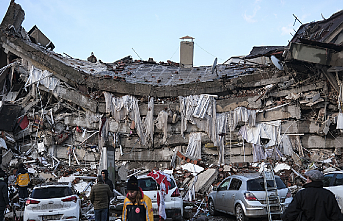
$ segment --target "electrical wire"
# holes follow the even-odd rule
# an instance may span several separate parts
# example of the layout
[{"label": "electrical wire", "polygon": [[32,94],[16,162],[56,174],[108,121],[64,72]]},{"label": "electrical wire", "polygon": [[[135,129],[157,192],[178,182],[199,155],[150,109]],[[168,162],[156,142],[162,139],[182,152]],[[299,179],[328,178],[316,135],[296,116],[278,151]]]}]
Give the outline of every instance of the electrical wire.
[{"label": "electrical wire", "polygon": [[207,53],[214,57],[216,57],[221,60],[224,60],[220,58],[219,58],[216,56],[207,51],[199,45],[196,43],[195,43],[197,46]]},{"label": "electrical wire", "polygon": [[174,55],[175,55],[178,50],[179,52],[179,47],[178,47],[170,58],[169,60],[171,60]]}]

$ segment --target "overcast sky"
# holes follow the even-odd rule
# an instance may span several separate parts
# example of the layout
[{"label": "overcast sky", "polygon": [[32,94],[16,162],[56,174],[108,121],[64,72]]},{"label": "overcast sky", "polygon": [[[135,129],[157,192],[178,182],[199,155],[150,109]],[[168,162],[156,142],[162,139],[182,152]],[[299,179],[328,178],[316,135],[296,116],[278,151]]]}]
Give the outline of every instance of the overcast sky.
[{"label": "overcast sky", "polygon": [[[145,60],[151,57],[157,62],[171,60],[179,63],[179,53],[180,37],[188,35],[194,37],[194,66],[211,65],[217,56],[218,63],[222,63],[232,56],[248,55],[253,46],[286,46],[294,33],[300,26],[299,22],[294,23],[293,13],[304,23],[322,20],[322,16],[328,18],[334,13],[342,9],[342,0],[240,0],[196,0],[192,1],[184,0],[160,0],[156,1],[144,0],[52,0],[14,0],[20,4],[25,12],[25,19],[22,25],[28,32],[35,24],[57,47],[53,50],[58,53],[66,53],[73,57],[85,60],[93,51],[97,58],[105,62],[112,62],[129,55],[136,59],[140,57]],[[7,10],[10,0],[0,0],[0,15],[2,19]]]}]

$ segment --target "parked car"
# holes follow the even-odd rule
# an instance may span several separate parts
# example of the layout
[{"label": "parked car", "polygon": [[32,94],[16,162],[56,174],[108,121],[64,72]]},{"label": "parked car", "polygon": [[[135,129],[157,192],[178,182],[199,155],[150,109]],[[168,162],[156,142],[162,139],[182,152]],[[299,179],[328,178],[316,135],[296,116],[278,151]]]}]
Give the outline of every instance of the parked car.
[{"label": "parked car", "polygon": [[[171,179],[169,190],[167,195],[165,197],[165,205],[167,218],[171,218],[174,220],[182,220],[183,216],[183,201],[180,195],[180,193],[175,181],[175,180],[172,174],[168,173],[168,171],[164,171],[170,175]],[[159,212],[158,211],[157,197],[157,193],[159,190],[159,185],[155,180],[155,179],[150,176],[144,175],[140,175],[137,177],[138,181],[138,186],[142,188],[143,192],[145,195],[149,196],[152,201],[152,205],[153,209],[154,217],[158,216]]]},{"label": "parked car", "polygon": [[324,187],[334,193],[336,197],[336,199],[341,209],[342,214],[343,212],[343,171],[335,171],[333,172],[332,172],[324,174],[324,178],[323,181]]},{"label": "parked car", "polygon": [[32,193],[26,201],[23,218],[23,221],[33,221],[56,220],[62,220],[79,221],[81,216],[81,202],[80,198],[76,195],[70,183],[52,183],[48,184],[44,184],[34,187]]},{"label": "parked car", "polygon": [[[215,215],[217,211],[223,212],[228,214],[235,215],[237,220],[242,221],[246,220],[251,217],[267,217],[267,204],[263,178],[260,174],[254,173],[252,174],[232,175],[223,180],[218,187],[214,187],[214,190],[209,194],[208,199],[209,210],[211,215]],[[275,178],[277,187],[277,192],[280,198],[282,208],[284,209],[289,205],[292,200],[292,196],[291,193],[280,178],[276,176]],[[278,207],[276,203],[277,202],[277,198],[268,197],[272,199],[271,203],[271,211],[277,211]],[[274,181],[268,181],[268,187],[274,187]],[[270,196],[275,193],[267,192]]]}]

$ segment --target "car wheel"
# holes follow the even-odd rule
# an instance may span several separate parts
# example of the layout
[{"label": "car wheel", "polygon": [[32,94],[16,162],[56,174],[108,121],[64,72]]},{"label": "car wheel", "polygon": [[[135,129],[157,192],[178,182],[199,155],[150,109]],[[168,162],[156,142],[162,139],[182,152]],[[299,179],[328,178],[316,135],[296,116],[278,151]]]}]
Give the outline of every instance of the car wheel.
[{"label": "car wheel", "polygon": [[236,213],[236,220],[239,221],[248,221],[248,218],[245,216],[244,211],[241,205],[239,204],[238,204],[235,209]]},{"label": "car wheel", "polygon": [[209,207],[209,211],[210,215],[214,216],[217,215],[217,211],[215,209],[214,203],[212,199],[210,199],[208,205]]}]

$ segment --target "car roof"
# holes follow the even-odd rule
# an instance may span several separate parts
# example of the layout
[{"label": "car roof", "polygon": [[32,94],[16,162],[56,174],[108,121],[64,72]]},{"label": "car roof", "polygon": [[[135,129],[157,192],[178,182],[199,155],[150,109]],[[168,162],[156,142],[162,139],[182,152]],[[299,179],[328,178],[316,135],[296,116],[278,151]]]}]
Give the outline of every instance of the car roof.
[{"label": "car roof", "polygon": [[[149,173],[145,173],[137,175],[137,179],[150,178],[155,179],[153,177],[146,175]],[[172,179],[174,179],[173,174],[167,173],[165,174],[169,175]]]},{"label": "car roof", "polygon": [[50,182],[41,184],[35,186],[34,189],[44,188],[53,187],[71,187],[71,183],[69,182]]},{"label": "car roof", "polygon": [[[263,175],[261,173],[255,172],[253,173],[243,173],[232,175],[227,177],[226,179],[231,177],[232,178],[239,178],[246,181],[249,180],[255,179],[258,178],[263,178]],[[278,176],[274,175],[276,176],[274,177],[280,177]]]}]

